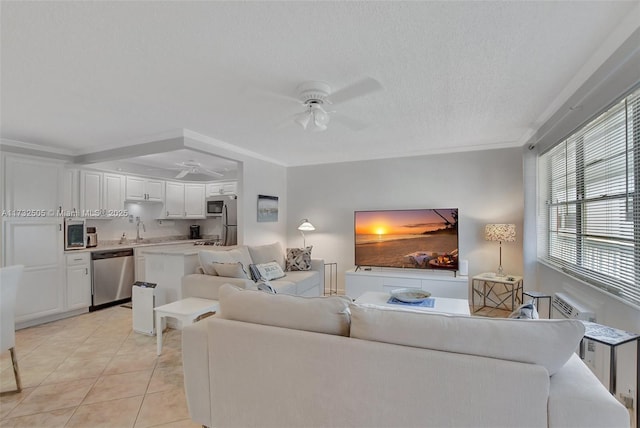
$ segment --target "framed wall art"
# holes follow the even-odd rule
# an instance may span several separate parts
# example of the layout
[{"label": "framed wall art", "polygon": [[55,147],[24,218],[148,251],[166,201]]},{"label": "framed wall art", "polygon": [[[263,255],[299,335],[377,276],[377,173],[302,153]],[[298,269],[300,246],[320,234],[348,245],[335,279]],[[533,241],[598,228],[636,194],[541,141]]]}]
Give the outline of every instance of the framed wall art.
[{"label": "framed wall art", "polygon": [[257,206],[257,222],[278,222],[278,196],[258,195]]}]

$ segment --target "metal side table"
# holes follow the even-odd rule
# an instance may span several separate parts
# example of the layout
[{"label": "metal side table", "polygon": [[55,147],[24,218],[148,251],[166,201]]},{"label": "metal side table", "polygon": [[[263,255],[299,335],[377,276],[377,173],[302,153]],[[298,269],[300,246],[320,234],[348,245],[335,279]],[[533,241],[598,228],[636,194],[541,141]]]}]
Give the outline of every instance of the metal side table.
[{"label": "metal side table", "polygon": [[[323,293],[325,295],[338,295],[337,266],[337,262],[324,263],[325,273],[325,281]],[[327,289],[326,284],[327,274],[327,267],[329,274],[328,276],[329,280],[329,289],[327,293]]]},{"label": "metal side table", "polygon": [[[548,299],[548,319],[551,319],[551,316],[552,296],[541,292],[533,291],[524,291],[523,294],[525,296],[531,297],[535,302],[536,309],[539,309],[539,300],[542,299]],[[525,298],[523,296],[523,304],[524,302]]]},{"label": "metal side table", "polygon": [[[585,327],[585,333],[584,338],[609,346],[610,350],[609,373],[609,392],[615,396],[616,392],[617,360],[616,350],[618,346],[635,341],[637,346],[636,363],[636,392],[635,403],[637,403],[640,396],[638,390],[640,386],[640,368],[638,368],[638,361],[640,358],[640,334],[632,333],[588,321],[582,321]],[[636,405],[636,426],[640,428],[640,413]],[[580,347],[582,350],[582,342]]]}]

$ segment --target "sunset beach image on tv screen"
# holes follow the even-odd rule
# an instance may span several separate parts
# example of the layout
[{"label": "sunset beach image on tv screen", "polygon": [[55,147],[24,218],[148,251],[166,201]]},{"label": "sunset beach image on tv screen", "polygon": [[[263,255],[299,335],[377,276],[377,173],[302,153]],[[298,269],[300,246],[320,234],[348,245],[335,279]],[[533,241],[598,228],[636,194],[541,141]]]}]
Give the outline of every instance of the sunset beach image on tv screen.
[{"label": "sunset beach image on tv screen", "polygon": [[354,216],[355,242],[355,265],[363,267],[386,267],[458,270],[458,209],[443,209],[386,210],[378,211],[355,211]]}]

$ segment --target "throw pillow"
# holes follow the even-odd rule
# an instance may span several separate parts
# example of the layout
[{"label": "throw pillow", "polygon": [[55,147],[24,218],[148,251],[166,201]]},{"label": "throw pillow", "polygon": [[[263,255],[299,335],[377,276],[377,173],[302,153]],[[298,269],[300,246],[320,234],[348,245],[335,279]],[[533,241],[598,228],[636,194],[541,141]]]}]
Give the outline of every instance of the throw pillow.
[{"label": "throw pillow", "polygon": [[249,267],[249,271],[251,279],[255,282],[258,282],[260,279],[261,281],[261,275],[255,264],[250,264]]},{"label": "throw pillow", "polygon": [[218,274],[212,264],[215,263],[235,263],[239,262],[243,264],[243,268],[246,272],[249,264],[251,263],[247,249],[243,250],[240,248],[229,250],[199,251],[198,255],[201,266],[205,273],[209,275],[218,275]]},{"label": "throw pillow", "polygon": [[532,298],[530,301],[524,304],[519,307],[509,315],[509,318],[516,319],[539,319],[539,315]]},{"label": "throw pillow", "polygon": [[287,248],[286,257],[286,271],[307,271],[311,269],[311,254],[312,246],[309,246],[305,248]]},{"label": "throw pillow", "polygon": [[263,281],[261,281],[256,284],[258,290],[266,292],[270,294],[276,294],[276,290],[267,282]]},{"label": "throw pillow", "polygon": [[336,335],[349,336],[349,299],[340,296],[320,297],[306,297],[283,294],[271,294],[260,291],[244,290],[230,284],[225,284],[220,287],[218,299],[220,305],[217,316],[223,319],[233,320],[278,327]]},{"label": "throw pillow", "polygon": [[552,375],[564,365],[575,351],[584,334],[585,326],[578,320],[527,320],[501,319],[412,312],[378,308],[352,304],[350,308],[351,312],[351,337],[361,339],[436,350],[495,358],[505,360],[542,365]]},{"label": "throw pillow", "polygon": [[213,268],[216,272],[218,276],[224,277],[235,278],[240,278],[247,279],[248,277],[246,271],[245,271],[241,262],[231,263],[219,263],[215,262],[211,264]]},{"label": "throw pillow", "polygon": [[256,264],[256,267],[260,275],[260,278],[268,281],[284,277],[285,274],[280,266],[277,262],[273,261],[272,262],[260,264]]},{"label": "throw pillow", "polygon": [[275,243],[266,245],[256,246],[250,246],[248,247],[251,258],[254,264],[262,264],[267,263],[272,261],[276,261],[280,265],[281,269],[285,269],[285,261],[284,252],[280,243],[276,241]]}]

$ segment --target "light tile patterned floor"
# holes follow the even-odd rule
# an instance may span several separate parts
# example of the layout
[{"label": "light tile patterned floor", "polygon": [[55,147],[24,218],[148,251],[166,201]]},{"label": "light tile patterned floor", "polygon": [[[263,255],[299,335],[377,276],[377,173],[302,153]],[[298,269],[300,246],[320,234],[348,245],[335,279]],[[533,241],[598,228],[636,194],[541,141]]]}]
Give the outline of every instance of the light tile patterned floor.
[{"label": "light tile patterned floor", "polygon": [[[165,331],[162,356],[156,357],[156,338],[132,332],[132,311],[118,306],[107,309],[18,331],[16,335],[16,348],[24,392],[0,397],[0,427],[7,427],[188,427],[200,427],[189,419],[183,385],[180,330]],[[2,392],[15,388],[9,352],[3,352],[0,358],[0,384]]]}]

